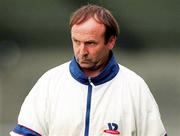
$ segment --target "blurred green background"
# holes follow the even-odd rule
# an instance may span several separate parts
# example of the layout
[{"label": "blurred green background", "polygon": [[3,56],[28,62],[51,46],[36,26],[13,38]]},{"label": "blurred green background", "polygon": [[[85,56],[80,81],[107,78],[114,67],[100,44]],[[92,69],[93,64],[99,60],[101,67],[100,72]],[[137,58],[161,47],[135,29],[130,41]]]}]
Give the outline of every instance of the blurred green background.
[{"label": "blurred green background", "polygon": [[22,103],[25,97],[41,75],[49,69],[65,62],[71,59],[73,55],[68,23],[69,23],[69,18],[72,12],[84,4],[91,3],[102,5],[112,11],[113,14],[119,23],[121,32],[114,51],[119,63],[131,69],[144,78],[151,90],[159,106],[163,122],[170,136],[176,136],[180,134],[180,110],[179,106],[180,102],[180,7],[179,9],[180,1],[176,0],[154,0],[148,1],[140,0],[136,1],[132,0],[80,0],[76,1],[72,0],[0,0],[0,135],[4,136],[8,134],[10,130],[14,127],[17,121],[17,117]]}]

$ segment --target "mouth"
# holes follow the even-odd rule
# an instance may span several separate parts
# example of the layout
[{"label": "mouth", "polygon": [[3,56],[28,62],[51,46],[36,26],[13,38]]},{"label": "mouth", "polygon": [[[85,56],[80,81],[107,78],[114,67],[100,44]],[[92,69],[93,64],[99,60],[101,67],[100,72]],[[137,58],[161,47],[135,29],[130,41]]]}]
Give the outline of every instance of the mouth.
[{"label": "mouth", "polygon": [[90,63],[92,61],[89,59],[80,59],[82,58],[76,60],[80,63]]},{"label": "mouth", "polygon": [[83,60],[79,62],[82,64],[89,64],[91,62],[87,60]]}]

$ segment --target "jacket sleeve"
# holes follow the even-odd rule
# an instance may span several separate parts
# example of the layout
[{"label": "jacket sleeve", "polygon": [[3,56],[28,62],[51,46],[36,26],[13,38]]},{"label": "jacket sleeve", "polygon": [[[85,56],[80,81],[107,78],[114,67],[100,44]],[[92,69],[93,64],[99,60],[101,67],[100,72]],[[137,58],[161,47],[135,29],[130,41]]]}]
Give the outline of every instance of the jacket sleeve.
[{"label": "jacket sleeve", "polygon": [[145,83],[143,79],[142,78],[139,88],[139,96],[136,98],[140,99],[138,101],[138,105],[140,106],[138,109],[137,116],[138,114],[137,120],[138,132],[137,130],[138,136],[167,136],[165,129],[162,122],[158,106],[146,83]]},{"label": "jacket sleeve", "polygon": [[42,76],[35,85],[25,99],[21,107],[21,108],[18,119],[18,123],[14,129],[13,130],[11,134],[11,135],[15,136],[13,135],[17,134],[25,136],[28,135],[36,136],[47,135],[47,122],[46,115],[47,103],[48,85],[48,78],[47,74],[46,74]]}]

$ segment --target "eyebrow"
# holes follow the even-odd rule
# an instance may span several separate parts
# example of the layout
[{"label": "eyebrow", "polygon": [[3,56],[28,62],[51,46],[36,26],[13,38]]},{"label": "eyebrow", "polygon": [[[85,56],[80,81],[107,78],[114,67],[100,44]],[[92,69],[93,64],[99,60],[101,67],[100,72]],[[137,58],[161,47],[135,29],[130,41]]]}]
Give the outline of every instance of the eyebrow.
[{"label": "eyebrow", "polygon": [[72,37],[72,39],[78,41],[76,38]]},{"label": "eyebrow", "polygon": [[97,41],[93,40],[89,40],[85,41],[85,43],[97,43]]},{"label": "eyebrow", "polygon": [[[89,40],[85,41],[82,42],[86,43],[97,43],[97,41],[95,40]],[[72,40],[77,41],[81,41],[79,40],[74,37],[72,37]]]}]

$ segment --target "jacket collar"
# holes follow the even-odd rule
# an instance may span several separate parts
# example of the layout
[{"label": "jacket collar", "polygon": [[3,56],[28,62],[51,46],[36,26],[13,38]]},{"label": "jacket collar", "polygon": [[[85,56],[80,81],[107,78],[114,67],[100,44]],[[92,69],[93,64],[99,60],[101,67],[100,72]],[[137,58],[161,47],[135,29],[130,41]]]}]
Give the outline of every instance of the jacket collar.
[{"label": "jacket collar", "polygon": [[[110,57],[109,61],[107,65],[104,69],[98,76],[90,78],[92,84],[93,83],[95,85],[99,85],[109,81],[115,77],[119,70],[119,66],[116,61],[114,56],[113,53]],[[79,82],[83,84],[87,85],[91,82],[89,82],[89,77],[87,77],[79,67],[78,63],[76,61],[75,56],[71,61],[69,67],[70,72],[73,78]]]}]

